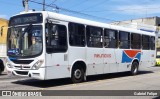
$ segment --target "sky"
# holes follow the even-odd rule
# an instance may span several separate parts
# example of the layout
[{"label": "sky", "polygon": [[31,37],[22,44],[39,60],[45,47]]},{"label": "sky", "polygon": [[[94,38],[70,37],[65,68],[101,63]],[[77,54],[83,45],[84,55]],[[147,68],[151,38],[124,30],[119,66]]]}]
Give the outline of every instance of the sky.
[{"label": "sky", "polygon": [[[67,12],[66,10],[59,10],[58,13],[79,17],[87,19],[94,20],[106,23],[117,21],[121,21],[134,19],[150,17],[159,16],[160,18],[160,0],[45,0],[47,5],[55,5],[58,7],[62,8],[67,9]],[[0,0],[0,18],[3,18],[8,19],[12,16],[16,14],[18,14],[24,10],[22,3],[22,0]],[[42,5],[34,3],[29,1],[29,9],[42,10]],[[50,7],[46,7],[46,10],[55,12],[55,9]],[[33,1],[42,3],[44,1],[42,0],[31,0]],[[79,13],[68,12],[68,11],[69,10],[74,11],[78,12]],[[83,14],[78,14],[80,13],[85,13]]]}]

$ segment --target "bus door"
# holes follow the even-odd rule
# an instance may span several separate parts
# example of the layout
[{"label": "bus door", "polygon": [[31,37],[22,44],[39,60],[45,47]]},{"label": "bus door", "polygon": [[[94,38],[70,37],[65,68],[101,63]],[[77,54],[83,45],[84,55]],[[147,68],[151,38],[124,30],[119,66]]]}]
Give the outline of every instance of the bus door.
[{"label": "bus door", "polygon": [[151,66],[154,66],[155,64],[156,55],[159,53],[156,53],[155,44],[155,38],[156,37],[152,36],[150,38],[150,49],[151,49],[150,53],[151,59],[150,57],[150,62]]},{"label": "bus door", "polygon": [[46,34],[45,33],[46,47],[46,70],[47,68],[46,73],[46,78],[49,79],[60,78],[69,77],[69,70],[67,69],[68,63],[68,54],[67,37],[67,27],[68,23],[66,22],[61,21],[57,20],[51,21],[53,20],[49,20],[46,24],[46,30],[45,28]]},{"label": "bus door", "polygon": [[103,29],[98,27],[88,26],[86,28],[87,45],[88,46],[87,49],[87,54],[86,56],[88,68],[87,66],[87,75],[102,74],[103,72],[103,66],[104,68],[103,59],[103,50],[102,35],[102,31]]},{"label": "bus door", "polygon": [[142,69],[144,68],[142,67],[146,67],[150,66],[151,53],[150,46],[150,36],[144,35],[142,35],[142,48],[141,57],[141,61],[139,69],[143,68]]},{"label": "bus door", "polygon": [[69,57],[68,55],[69,61],[69,65],[72,66],[71,68],[73,69],[73,66],[75,66],[74,64],[78,61],[82,61],[86,62],[86,49],[85,45],[86,47],[85,34],[85,25],[77,23],[69,22],[68,25],[68,29],[69,45],[70,45],[68,51]]},{"label": "bus door", "polygon": [[119,31],[119,39],[118,46],[119,48],[115,51],[116,55],[116,58],[117,62],[116,62],[118,66],[118,72],[129,71],[131,66],[132,58],[131,56],[130,58],[130,55],[132,52],[130,48],[130,33],[129,32]]},{"label": "bus door", "polygon": [[141,55],[141,59],[139,69],[144,69],[142,68],[147,67],[151,64],[149,62],[150,60],[150,51],[148,50],[142,50]]},{"label": "bus door", "polygon": [[117,62],[116,55],[117,48],[117,44],[118,38],[117,40],[118,34],[118,32],[116,30],[106,29],[104,31],[104,73],[108,73],[117,72],[117,67],[118,69],[117,65],[118,66],[116,62]]},{"label": "bus door", "polygon": [[108,73],[117,72],[117,68],[116,59],[115,49],[113,49],[105,48],[104,51],[104,73]]}]

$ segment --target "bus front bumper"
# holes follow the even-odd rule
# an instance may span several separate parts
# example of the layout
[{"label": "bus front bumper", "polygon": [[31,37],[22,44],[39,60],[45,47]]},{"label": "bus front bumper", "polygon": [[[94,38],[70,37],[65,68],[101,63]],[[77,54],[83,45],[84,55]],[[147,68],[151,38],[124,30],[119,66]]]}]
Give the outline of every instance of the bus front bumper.
[{"label": "bus front bumper", "polygon": [[42,80],[45,80],[45,68],[40,68],[37,70],[25,70],[17,69],[19,70],[15,69],[7,68],[7,74],[11,76],[14,76],[12,75],[17,76],[21,76],[34,78]]}]

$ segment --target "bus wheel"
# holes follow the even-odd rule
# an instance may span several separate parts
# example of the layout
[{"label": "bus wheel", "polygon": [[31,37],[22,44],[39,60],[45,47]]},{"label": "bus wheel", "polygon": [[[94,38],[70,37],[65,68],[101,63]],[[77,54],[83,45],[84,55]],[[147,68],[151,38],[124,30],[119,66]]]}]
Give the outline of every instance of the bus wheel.
[{"label": "bus wheel", "polygon": [[0,66],[0,76],[4,70],[4,68]]},{"label": "bus wheel", "polygon": [[3,71],[1,67],[0,70],[0,75],[1,75]]},{"label": "bus wheel", "polygon": [[0,76],[4,70],[4,66],[2,62],[0,62]]},{"label": "bus wheel", "polygon": [[78,83],[83,82],[85,77],[83,76],[85,76],[84,69],[78,66],[79,67],[75,66],[74,66],[72,71],[72,75],[71,78],[73,83]]},{"label": "bus wheel", "polygon": [[131,75],[135,75],[138,74],[138,70],[139,64],[137,62],[133,62],[132,64],[131,71]]}]

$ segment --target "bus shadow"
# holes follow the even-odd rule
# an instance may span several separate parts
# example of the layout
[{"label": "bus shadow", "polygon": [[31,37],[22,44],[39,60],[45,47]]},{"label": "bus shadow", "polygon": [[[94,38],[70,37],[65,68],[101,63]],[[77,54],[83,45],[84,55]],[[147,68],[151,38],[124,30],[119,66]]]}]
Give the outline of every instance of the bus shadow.
[{"label": "bus shadow", "polygon": [[0,73],[0,79],[2,79],[8,75],[6,73],[2,73],[1,75]]},{"label": "bus shadow", "polygon": [[156,97],[152,99],[160,99],[160,96]]},{"label": "bus shadow", "polygon": [[1,73],[3,74],[0,74],[0,76],[4,76],[8,74]]},{"label": "bus shadow", "polygon": [[[60,86],[73,84],[70,78],[65,78],[63,79],[46,80],[41,80],[31,79],[21,80],[13,82],[11,83],[23,85],[36,87],[43,88],[56,87]],[[89,76],[87,78],[87,82],[91,82],[100,80],[104,80],[116,78],[126,77],[130,75],[129,74],[128,72],[124,72],[122,73],[117,73],[105,74],[101,75]],[[153,73],[152,71],[142,71],[137,75],[142,75],[146,74]]]},{"label": "bus shadow", "polygon": [[[92,81],[103,80],[107,79],[105,80],[109,79],[120,78],[125,77],[129,76],[127,77],[131,76],[129,72],[122,72],[118,73],[114,73],[99,75],[93,76],[89,76],[87,79],[87,81]],[[139,75],[143,75],[145,74],[154,73],[152,71],[141,71],[137,74]]]}]

